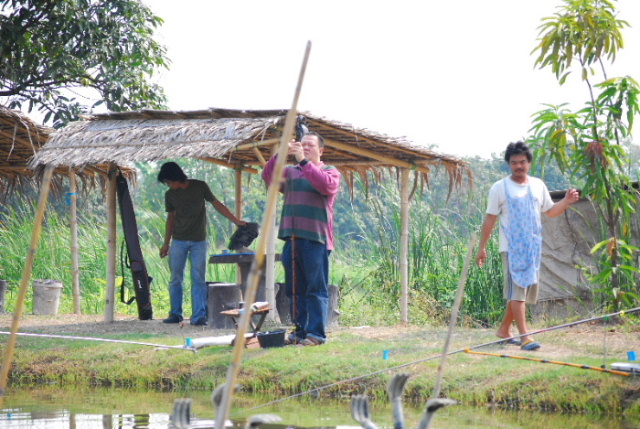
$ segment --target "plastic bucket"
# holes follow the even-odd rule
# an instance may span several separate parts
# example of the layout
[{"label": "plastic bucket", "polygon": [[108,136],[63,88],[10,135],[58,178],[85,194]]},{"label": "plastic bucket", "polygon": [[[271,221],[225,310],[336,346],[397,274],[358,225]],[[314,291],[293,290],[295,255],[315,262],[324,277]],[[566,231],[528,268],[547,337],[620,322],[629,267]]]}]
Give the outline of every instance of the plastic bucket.
[{"label": "plastic bucket", "polygon": [[33,280],[33,313],[36,315],[57,315],[60,301],[60,297],[63,285],[61,281],[44,279]]}]

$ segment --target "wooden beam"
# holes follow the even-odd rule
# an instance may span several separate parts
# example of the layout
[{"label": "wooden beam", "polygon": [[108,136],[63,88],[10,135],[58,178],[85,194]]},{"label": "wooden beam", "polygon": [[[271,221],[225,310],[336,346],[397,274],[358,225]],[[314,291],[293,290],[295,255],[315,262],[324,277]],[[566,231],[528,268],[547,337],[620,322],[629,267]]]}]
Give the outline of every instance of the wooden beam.
[{"label": "wooden beam", "polygon": [[260,151],[256,148],[254,147],[252,150],[254,154],[258,160],[259,165],[263,167],[266,165],[266,162]]},{"label": "wooden beam", "polygon": [[[347,133],[351,131],[349,131],[335,126],[325,122],[320,122],[309,118],[310,125],[315,123],[317,128],[328,128],[337,132],[342,133]],[[404,152],[410,155],[415,156],[429,157],[429,155],[422,153],[412,149],[393,145],[393,149]],[[379,145],[381,142],[361,134],[356,133],[352,131],[355,140],[358,141],[359,140],[371,144],[375,145]],[[447,160],[446,157],[439,156],[435,153],[429,158],[436,160]],[[390,141],[395,140],[391,138]],[[387,144],[391,143],[384,143]]]},{"label": "wooden beam", "polygon": [[275,138],[273,139],[269,139],[240,145],[235,148],[234,151],[250,150],[250,149],[259,147],[264,146],[270,146],[276,144],[280,142],[280,138]]},{"label": "wooden beam", "polygon": [[[198,158],[198,159],[218,165],[224,166],[225,167],[234,169],[238,168],[236,164],[230,163],[219,159],[213,158]],[[259,171],[255,169],[250,167],[242,166],[240,171],[247,172],[253,174],[257,174],[260,172]]]},{"label": "wooden beam", "polygon": [[425,174],[430,174],[430,170],[429,168],[412,163],[376,153],[370,150],[347,144],[328,139],[324,141],[326,145],[337,148],[344,151],[374,159],[393,166],[418,171]]}]

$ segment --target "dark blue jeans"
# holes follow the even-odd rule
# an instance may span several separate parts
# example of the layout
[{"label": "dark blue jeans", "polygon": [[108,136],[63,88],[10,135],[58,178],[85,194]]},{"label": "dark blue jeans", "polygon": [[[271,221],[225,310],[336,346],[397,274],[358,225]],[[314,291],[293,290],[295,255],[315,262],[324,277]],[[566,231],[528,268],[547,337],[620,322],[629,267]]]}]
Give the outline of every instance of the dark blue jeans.
[{"label": "dark blue jeans", "polygon": [[329,256],[331,251],[327,250],[326,245],[321,243],[304,239],[297,238],[287,240],[282,252],[282,262],[285,272],[285,292],[290,301],[292,321],[296,327],[296,336],[302,339],[310,336],[323,343],[327,341],[325,329],[327,324],[329,304],[328,279],[329,269]]},{"label": "dark blue jeans", "polygon": [[170,247],[169,254],[169,258],[171,273],[171,277],[169,288],[171,307],[170,315],[183,317],[183,303],[184,275],[188,257],[191,262],[191,303],[192,307],[191,318],[191,322],[196,322],[202,319],[207,319],[207,306],[208,288],[205,281],[208,245],[207,241],[191,241],[173,240]]}]

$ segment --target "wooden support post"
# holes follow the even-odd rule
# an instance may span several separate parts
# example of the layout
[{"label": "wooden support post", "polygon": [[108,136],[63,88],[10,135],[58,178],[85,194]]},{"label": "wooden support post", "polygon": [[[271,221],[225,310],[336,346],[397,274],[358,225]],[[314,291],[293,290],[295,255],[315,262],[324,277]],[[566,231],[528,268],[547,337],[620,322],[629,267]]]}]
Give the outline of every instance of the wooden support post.
[{"label": "wooden support post", "polygon": [[70,216],[71,242],[72,264],[73,298],[75,314],[81,314],[80,276],[79,265],[78,229],[77,214],[77,178],[75,169],[71,168],[69,172],[69,192]]},{"label": "wooden support post", "polygon": [[[276,239],[277,231],[276,222],[277,216],[275,216],[270,220],[271,224],[269,227],[270,234],[266,237],[265,274],[265,285],[266,301],[272,304],[273,311],[267,315],[267,320],[272,321],[278,320],[280,316],[278,312],[276,303],[275,280],[275,271]],[[273,144],[271,147],[271,156],[277,155],[278,146]]]},{"label": "wooden support post", "polygon": [[405,168],[400,170],[401,202],[401,225],[400,248],[400,259],[399,263],[400,269],[401,293],[401,317],[404,324],[408,323],[408,284],[409,280],[408,265],[409,222],[409,207],[410,203],[409,198],[410,191],[409,186],[409,170]]},{"label": "wooden support post", "polygon": [[[242,167],[238,166],[235,170],[235,215],[238,219],[242,220],[243,212],[243,201],[242,178]],[[239,269],[237,269],[236,276],[236,283],[242,283],[241,273]]]},{"label": "wooden support post", "polygon": [[115,285],[116,269],[117,239],[116,226],[117,222],[116,215],[116,182],[117,166],[111,162],[108,169],[107,196],[107,232],[108,236],[107,243],[107,261],[106,274],[107,280],[105,304],[105,322],[113,322],[115,315]]}]

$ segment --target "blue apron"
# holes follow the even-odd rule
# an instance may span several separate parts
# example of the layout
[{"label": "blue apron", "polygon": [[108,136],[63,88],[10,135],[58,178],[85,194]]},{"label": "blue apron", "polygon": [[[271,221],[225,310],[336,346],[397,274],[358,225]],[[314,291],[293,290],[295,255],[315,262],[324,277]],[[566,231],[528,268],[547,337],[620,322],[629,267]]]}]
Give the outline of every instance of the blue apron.
[{"label": "blue apron", "polygon": [[542,228],[538,206],[529,185],[525,196],[521,198],[513,197],[509,195],[508,187],[505,178],[505,192],[509,209],[509,227],[504,229],[508,242],[508,251],[509,269],[514,283],[521,287],[526,287],[538,283],[538,274],[541,260],[542,238]]}]

